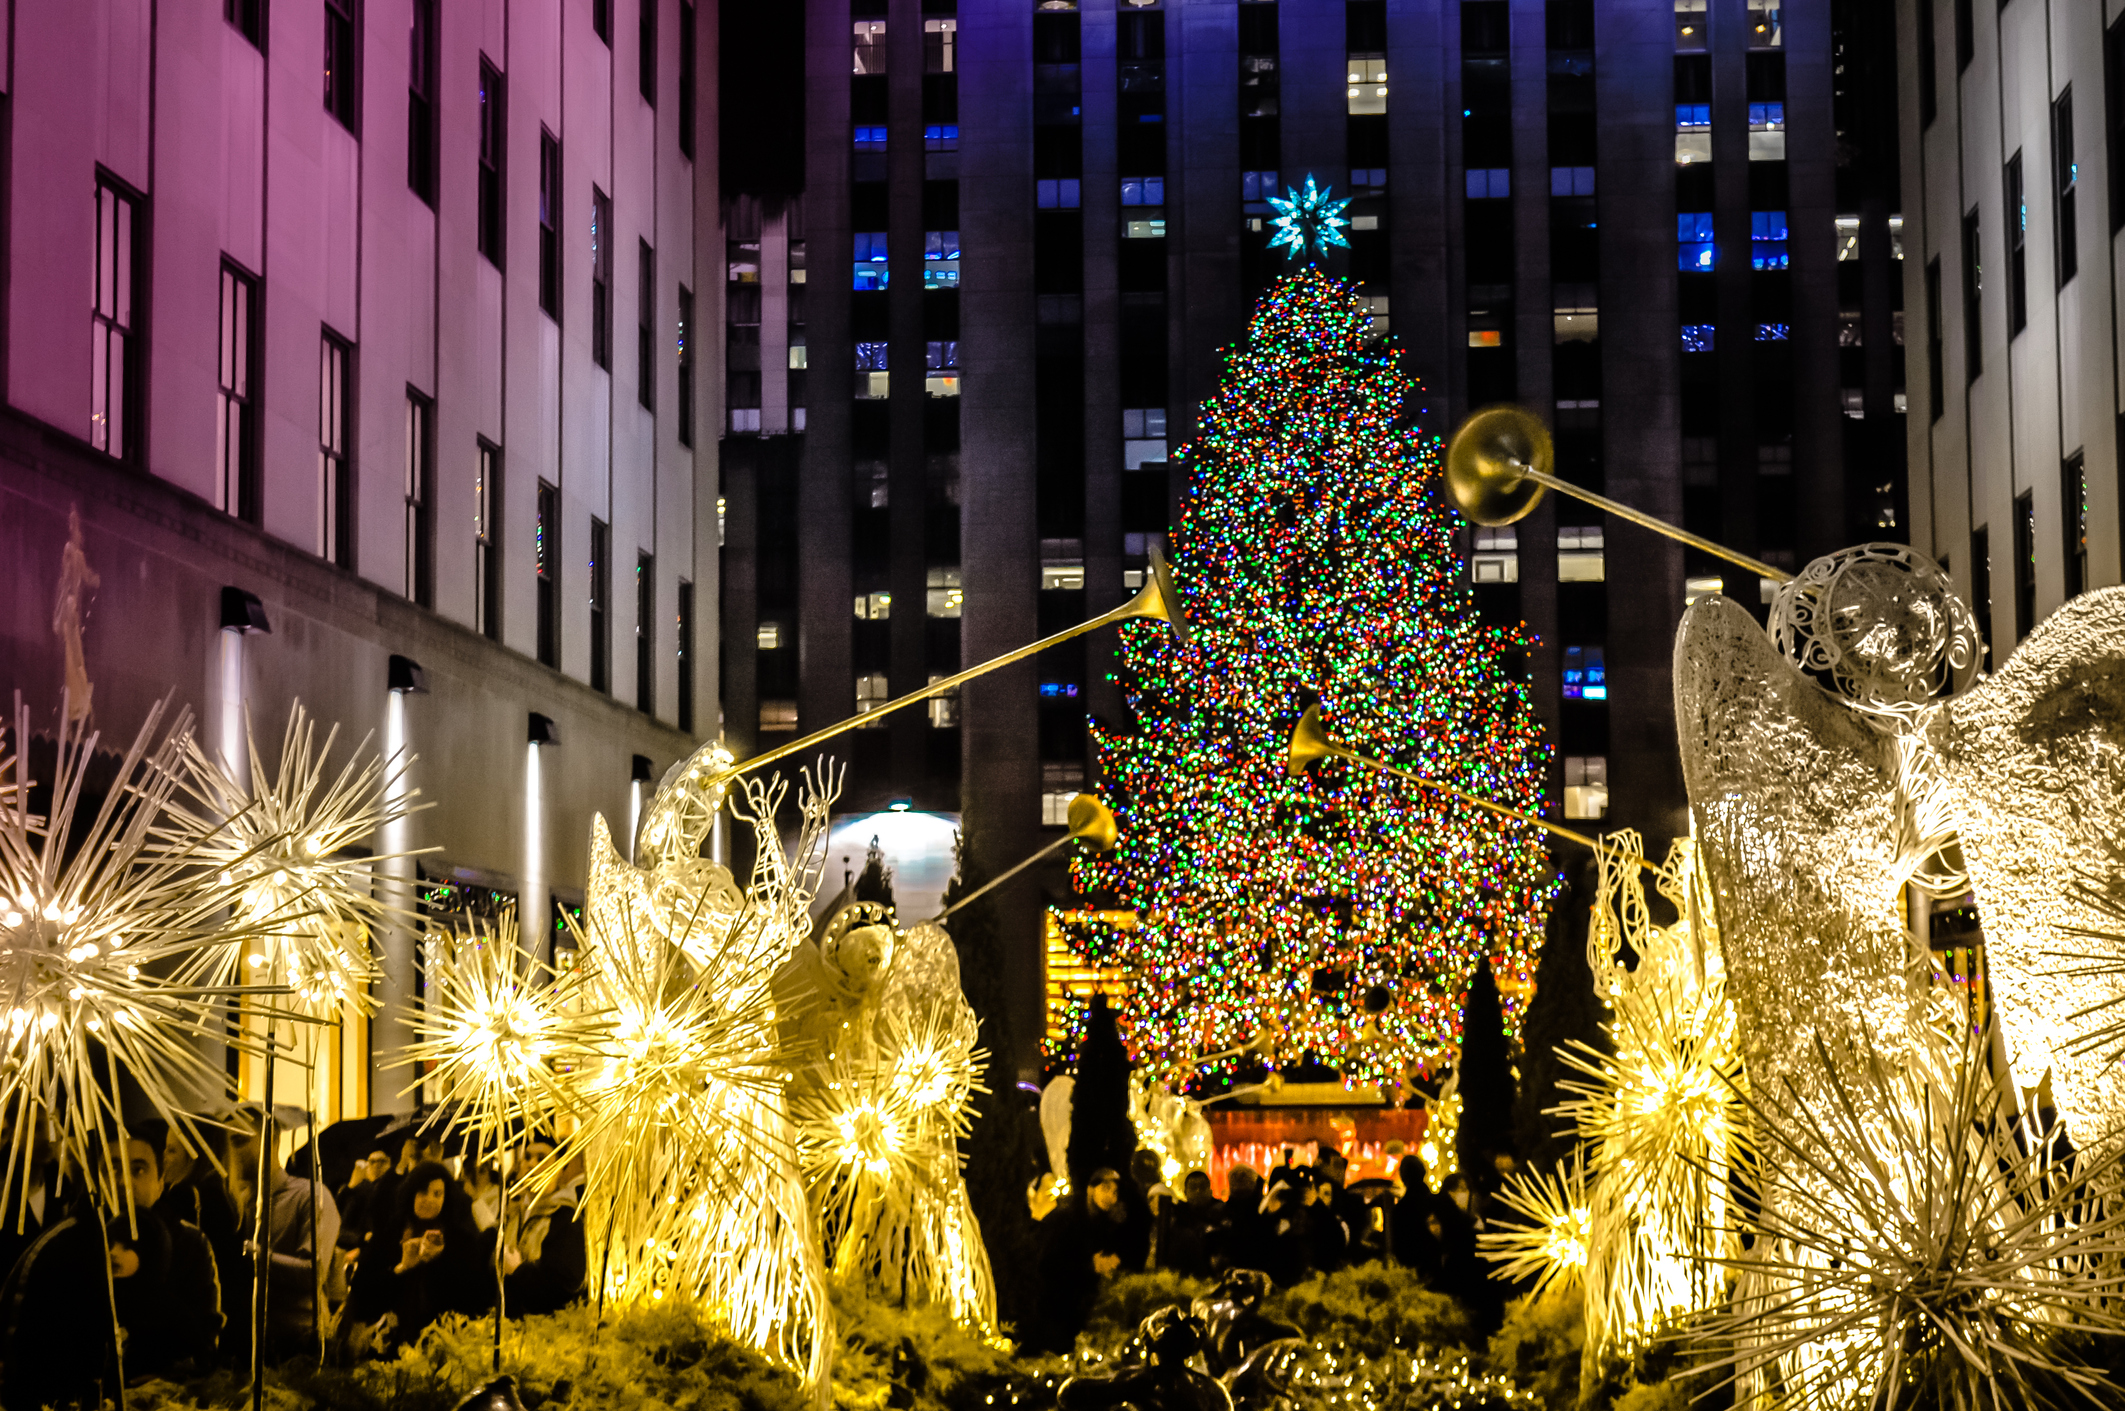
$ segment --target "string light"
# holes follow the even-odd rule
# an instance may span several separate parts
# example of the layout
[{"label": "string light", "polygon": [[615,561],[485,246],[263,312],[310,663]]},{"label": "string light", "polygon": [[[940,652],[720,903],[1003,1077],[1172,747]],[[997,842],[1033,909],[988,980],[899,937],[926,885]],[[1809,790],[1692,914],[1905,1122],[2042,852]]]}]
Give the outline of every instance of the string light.
[{"label": "string light", "polygon": [[1279,282],[1262,301],[1184,458],[1194,479],[1173,544],[1176,575],[1194,633],[1185,648],[1159,627],[1124,627],[1121,679],[1137,719],[1133,729],[1093,728],[1121,835],[1115,852],[1076,860],[1078,891],[1114,893],[1137,910],[1133,930],[1089,918],[1072,928],[1088,962],[1132,973],[1128,1018],[1137,1059],[1168,1069],[1240,1043],[1268,1021],[1284,1025],[1286,1049],[1311,1049],[1359,1081],[1392,1080],[1455,1049],[1466,987],[1480,957],[1489,956],[1515,1026],[1557,877],[1538,830],[1337,759],[1296,780],[1283,768],[1292,722],[1317,698],[1339,742],[1507,806],[1540,814],[1549,755],[1524,683],[1511,679],[1507,662],[1530,638],[1481,621],[1456,548],[1452,515],[1433,494],[1441,443],[1406,420],[1416,389],[1393,348],[1368,333],[1368,309],[1348,287],[1309,267]]}]

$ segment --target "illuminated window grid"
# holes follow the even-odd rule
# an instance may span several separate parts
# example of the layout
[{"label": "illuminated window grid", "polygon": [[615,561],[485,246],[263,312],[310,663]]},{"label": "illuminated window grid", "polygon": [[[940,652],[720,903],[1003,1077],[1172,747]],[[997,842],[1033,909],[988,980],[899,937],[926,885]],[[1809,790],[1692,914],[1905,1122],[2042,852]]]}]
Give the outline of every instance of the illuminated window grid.
[{"label": "illuminated window grid", "polygon": [[1138,923],[1135,911],[1049,910],[1044,915],[1045,947],[1045,1043],[1054,1052],[1067,1040],[1067,1021],[1072,1005],[1089,1005],[1094,995],[1105,995],[1117,1012],[1124,1008],[1132,987],[1125,971],[1089,965],[1072,950],[1066,938],[1065,926],[1101,921],[1124,930],[1134,930]]}]

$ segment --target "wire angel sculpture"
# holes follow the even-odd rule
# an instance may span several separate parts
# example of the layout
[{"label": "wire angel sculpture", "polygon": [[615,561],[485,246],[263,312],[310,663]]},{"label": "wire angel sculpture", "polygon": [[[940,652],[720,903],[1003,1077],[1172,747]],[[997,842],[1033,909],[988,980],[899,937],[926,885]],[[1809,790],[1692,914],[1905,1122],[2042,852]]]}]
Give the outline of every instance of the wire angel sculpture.
[{"label": "wire angel sculpture", "polygon": [[725,1321],[735,1337],[799,1371],[818,1396],[826,1396],[834,1337],[825,1271],[803,1193],[785,1089],[788,1077],[771,978],[794,946],[823,862],[823,840],[839,777],[806,773],[798,804],[802,820],[794,855],[785,855],[775,822],[790,787],[780,779],[745,781],[732,811],[755,830],[756,860],[750,885],[741,893],[727,869],[699,857],[699,847],[722,798],[714,755],[686,760],[669,774],[643,819],[641,867],[620,857],[602,816],[593,823],[591,870],[581,947],[585,1002],[605,1014],[605,1031],[565,1079],[579,1125],[567,1142],[584,1160],[583,1218],[598,1295],[633,1304],[675,1297],[701,1302]]},{"label": "wire angel sculpture", "polygon": [[798,1023],[784,1030],[816,1056],[797,1069],[790,1088],[803,1174],[829,1264],[837,1274],[859,1276],[889,1295],[913,1303],[941,1302],[956,1320],[989,1332],[996,1327],[994,1279],[960,1170],[959,1142],[970,1131],[971,1101],[986,1054],[977,1047],[977,1021],[960,988],[956,952],[943,927],[927,922],[902,933],[884,907],[858,901],[828,917],[816,941],[803,944],[778,978],[778,991],[797,1008]]},{"label": "wire angel sculpture", "polygon": [[171,803],[173,821],[193,840],[192,847],[239,890],[239,914],[257,930],[256,945],[228,944],[202,952],[205,969],[219,985],[251,980],[286,984],[289,1007],[308,1017],[332,1021],[347,1007],[370,1014],[380,1005],[374,989],[380,974],[371,934],[394,913],[375,885],[379,864],[394,857],[351,852],[418,807],[402,782],[412,757],[382,758],[369,751],[366,737],[332,775],[329,762],[339,731],[335,724],[318,744],[316,724],[297,702],[290,710],[275,771],[268,771],[247,713],[248,787],[217,757],[188,737],[182,752],[183,789]]},{"label": "wire angel sculpture", "polygon": [[198,834],[171,822],[190,734],[190,714],[180,711],[164,731],[165,706],[154,707],[122,758],[98,755],[99,735],[62,707],[53,740],[50,779],[37,781],[29,772],[30,714],[17,695],[10,753],[0,764],[0,1005],[0,1126],[7,1134],[6,1174],[0,1178],[0,1212],[20,1225],[39,1137],[48,1131],[62,1173],[83,1172],[102,1211],[129,1211],[130,1188],[97,1152],[103,1140],[125,1130],[119,1090],[125,1085],[197,1149],[205,1149],[196,1112],[227,1092],[227,1076],[208,1048],[227,1042],[227,1002],[241,988],[202,982],[195,969],[203,948],[258,943],[266,935],[259,922],[232,911],[242,892]]}]

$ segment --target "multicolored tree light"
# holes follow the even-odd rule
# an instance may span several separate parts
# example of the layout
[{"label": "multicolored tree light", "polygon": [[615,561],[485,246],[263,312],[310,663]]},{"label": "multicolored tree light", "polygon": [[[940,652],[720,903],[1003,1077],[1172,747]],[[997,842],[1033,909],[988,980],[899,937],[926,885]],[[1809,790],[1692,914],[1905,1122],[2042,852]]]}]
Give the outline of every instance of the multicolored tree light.
[{"label": "multicolored tree light", "polygon": [[1505,670],[1522,637],[1480,622],[1455,542],[1453,513],[1432,494],[1441,446],[1408,419],[1418,389],[1352,289],[1309,266],[1281,281],[1263,298],[1184,457],[1193,481],[1172,546],[1176,577],[1194,635],[1186,648],[1160,632],[1125,627],[1122,669],[1136,728],[1094,731],[1121,836],[1116,852],[1076,862],[1079,890],[1111,893],[1138,910],[1138,929],[1084,928],[1089,961],[1132,971],[1131,1023],[1138,1060],[1173,1072],[1281,1023],[1285,1051],[1313,1050],[1353,1078],[1392,1078],[1455,1049],[1465,989],[1479,957],[1489,955],[1514,1024],[1557,877],[1538,829],[1364,767],[1333,759],[1305,778],[1286,777],[1285,745],[1302,710],[1317,700],[1337,741],[1496,803],[1538,814],[1548,754],[1526,692]]}]

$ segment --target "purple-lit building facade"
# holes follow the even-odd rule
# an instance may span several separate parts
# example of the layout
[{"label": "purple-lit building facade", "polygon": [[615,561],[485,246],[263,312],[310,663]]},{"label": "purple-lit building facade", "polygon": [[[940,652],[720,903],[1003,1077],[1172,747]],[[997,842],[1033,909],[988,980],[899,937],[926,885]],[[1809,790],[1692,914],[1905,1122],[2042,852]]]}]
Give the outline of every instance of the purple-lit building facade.
[{"label": "purple-lit building facade", "polygon": [[[1888,7],[1842,0],[807,0],[801,11],[726,13],[727,408],[724,722],[742,754],[1108,609],[1140,583],[1148,541],[1167,529],[1182,473],[1173,461],[1255,297],[1284,265],[1267,247],[1267,197],[1312,176],[1353,198],[1351,244],[1329,267],[1356,280],[1426,386],[1423,422],[1443,436],[1474,406],[1517,400],[1553,425],[1562,474],[1779,565],[1906,530],[1894,40]],[[1556,817],[1643,829],[1655,852],[1684,824],[1669,685],[1673,626],[1693,591],[1761,598],[1718,562],[1554,498],[1513,530],[1468,535],[1469,565],[1486,613],[1533,629],[1523,666],[1559,757],[1549,796]],[[957,811],[992,870],[1051,840],[1072,792],[1098,783],[1083,724],[1124,715],[1108,638],[1092,636],[854,737],[856,806]],[[1038,907],[1069,894],[1060,868],[1003,895],[1027,1010],[1038,986]]]},{"label": "purple-lit building facade", "polygon": [[[4,405],[0,421],[0,684],[22,691],[40,729],[55,718],[65,673],[53,605],[73,511],[95,581],[81,638],[105,742],[129,740],[152,702],[167,696],[196,713],[208,744],[225,749],[248,710],[273,755],[289,705],[418,754],[412,780],[427,808],[378,849],[431,848],[415,879],[443,912],[517,900],[527,946],[550,951],[557,909],[579,900],[592,814],[603,813],[624,841],[644,787],[718,725],[716,431],[721,419],[721,339],[690,336],[720,323],[714,0],[86,0],[63,4],[10,0],[0,31],[4,126]],[[369,1053],[397,1042],[420,982],[412,934],[384,935],[387,1007],[371,1033],[353,1025],[337,1051],[333,1112],[402,1106],[400,1074],[372,1075]]]}]

